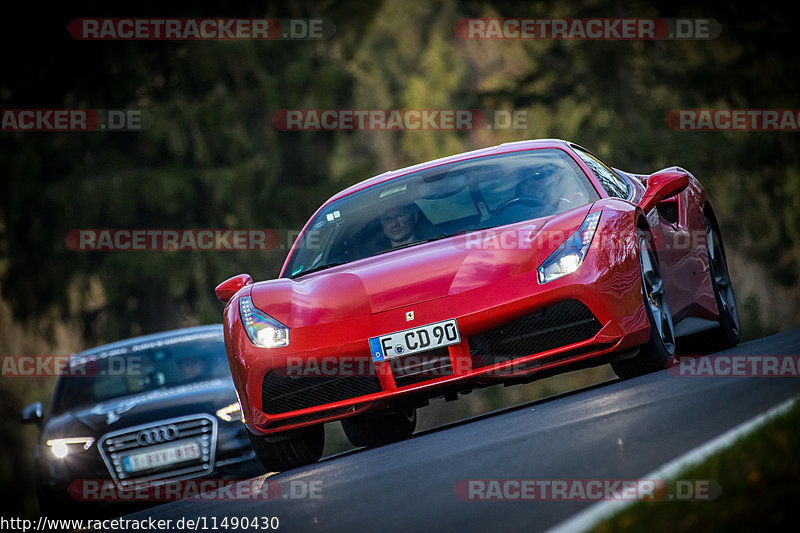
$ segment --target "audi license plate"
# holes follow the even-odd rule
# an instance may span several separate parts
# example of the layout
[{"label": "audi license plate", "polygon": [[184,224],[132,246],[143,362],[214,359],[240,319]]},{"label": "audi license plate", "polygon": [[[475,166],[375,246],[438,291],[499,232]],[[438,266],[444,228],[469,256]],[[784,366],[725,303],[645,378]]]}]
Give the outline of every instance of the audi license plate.
[{"label": "audi license plate", "polygon": [[158,449],[134,454],[124,457],[123,462],[125,470],[130,473],[155,468],[161,467],[199,458],[201,454],[199,444],[194,441],[162,447]]},{"label": "audi license plate", "polygon": [[373,361],[378,362],[394,358],[413,354],[460,343],[460,335],[454,318],[444,321],[405,330],[369,339],[369,344],[372,355]]}]

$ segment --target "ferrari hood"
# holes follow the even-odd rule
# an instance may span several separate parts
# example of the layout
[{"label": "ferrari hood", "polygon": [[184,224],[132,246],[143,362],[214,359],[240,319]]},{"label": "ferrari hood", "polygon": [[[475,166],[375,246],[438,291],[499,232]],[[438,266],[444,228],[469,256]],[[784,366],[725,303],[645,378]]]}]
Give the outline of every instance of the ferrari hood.
[{"label": "ferrari hood", "polygon": [[579,226],[592,206],[588,205],[557,216],[460,235],[367,258],[294,279],[282,278],[252,285],[251,296],[254,305],[290,328],[319,324],[382,312],[471,290],[532,271]]}]

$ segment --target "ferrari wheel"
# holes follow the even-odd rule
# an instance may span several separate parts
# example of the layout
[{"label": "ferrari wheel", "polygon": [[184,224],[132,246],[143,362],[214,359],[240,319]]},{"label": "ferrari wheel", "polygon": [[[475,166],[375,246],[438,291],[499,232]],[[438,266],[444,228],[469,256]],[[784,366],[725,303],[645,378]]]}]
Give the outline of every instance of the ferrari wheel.
[{"label": "ferrari wheel", "polygon": [[324,446],[324,426],[321,424],[305,428],[296,432],[267,436],[257,436],[248,432],[253,448],[262,465],[269,471],[283,471],[314,463],[321,458]]},{"label": "ferrari wheel", "polygon": [[416,427],[416,409],[412,407],[406,407],[395,410],[373,413],[342,419],[342,425],[346,436],[354,446],[377,446],[401,440],[410,436]]},{"label": "ferrari wheel", "polygon": [[672,317],[667,300],[657,256],[654,252],[652,238],[649,233],[638,229],[637,234],[644,306],[651,326],[649,342],[641,348],[640,353],[634,357],[612,363],[612,368],[621,379],[625,379],[664,369],[669,359],[675,355],[675,335]]},{"label": "ferrari wheel", "polygon": [[726,349],[737,345],[739,341],[739,319],[733,289],[721,238],[719,232],[707,217],[705,223],[706,240],[708,251],[710,276],[715,298],[719,312],[719,327],[710,332],[710,343],[717,349]]}]

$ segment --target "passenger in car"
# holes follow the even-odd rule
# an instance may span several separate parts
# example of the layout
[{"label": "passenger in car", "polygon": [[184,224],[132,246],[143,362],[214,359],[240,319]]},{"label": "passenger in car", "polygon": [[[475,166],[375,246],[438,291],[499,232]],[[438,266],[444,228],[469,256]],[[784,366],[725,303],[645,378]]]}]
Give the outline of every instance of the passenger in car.
[{"label": "passenger in car", "polygon": [[183,373],[185,381],[187,383],[196,381],[200,381],[210,379],[211,375],[208,366],[207,361],[201,358],[185,357],[180,360],[180,368]]}]

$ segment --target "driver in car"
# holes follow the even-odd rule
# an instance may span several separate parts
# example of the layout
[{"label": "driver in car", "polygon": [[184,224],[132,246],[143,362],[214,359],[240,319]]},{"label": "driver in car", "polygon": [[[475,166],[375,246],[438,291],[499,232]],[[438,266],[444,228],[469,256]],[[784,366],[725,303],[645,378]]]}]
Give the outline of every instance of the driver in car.
[{"label": "driver in car", "polygon": [[513,198],[495,210],[495,220],[503,224],[509,224],[529,219],[556,214],[567,210],[580,203],[575,195],[580,193],[571,194],[565,190],[564,181],[561,175],[561,170],[557,165],[549,163],[543,165],[521,169],[517,174],[518,184]]}]

